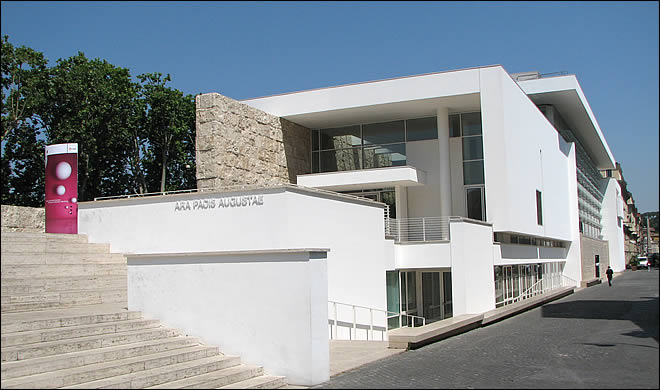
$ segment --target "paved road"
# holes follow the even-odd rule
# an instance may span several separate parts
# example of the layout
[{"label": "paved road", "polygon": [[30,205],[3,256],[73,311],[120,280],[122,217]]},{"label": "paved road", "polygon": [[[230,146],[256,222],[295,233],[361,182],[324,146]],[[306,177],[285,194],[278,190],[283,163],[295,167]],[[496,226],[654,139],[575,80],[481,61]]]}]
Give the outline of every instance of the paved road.
[{"label": "paved road", "polygon": [[606,283],[580,290],[569,296],[502,321],[421,348],[384,359],[337,376],[315,388],[655,388],[659,387],[659,346],[658,342],[659,308],[659,273],[657,269],[652,271],[628,271],[614,279],[612,288]]}]

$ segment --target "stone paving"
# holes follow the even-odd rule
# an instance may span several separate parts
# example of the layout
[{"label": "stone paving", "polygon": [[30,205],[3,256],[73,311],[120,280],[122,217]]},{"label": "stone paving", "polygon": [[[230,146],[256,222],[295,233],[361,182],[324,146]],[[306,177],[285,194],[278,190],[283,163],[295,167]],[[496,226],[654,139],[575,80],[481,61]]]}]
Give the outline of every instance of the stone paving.
[{"label": "stone paving", "polygon": [[571,295],[510,318],[421,348],[383,359],[336,376],[314,388],[655,388],[659,388],[658,309],[658,269],[651,271],[627,271],[614,279],[612,288],[605,283],[577,291]]}]

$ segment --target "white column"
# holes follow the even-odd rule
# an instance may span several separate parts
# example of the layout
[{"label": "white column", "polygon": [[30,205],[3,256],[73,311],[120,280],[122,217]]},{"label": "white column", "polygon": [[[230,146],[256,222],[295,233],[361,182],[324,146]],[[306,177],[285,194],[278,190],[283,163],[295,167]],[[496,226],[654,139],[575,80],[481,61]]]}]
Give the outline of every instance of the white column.
[{"label": "white column", "polygon": [[450,156],[449,151],[449,129],[448,112],[447,108],[437,108],[437,121],[439,145],[439,168],[440,186],[439,190],[440,196],[440,212],[441,216],[448,216],[452,215],[451,186]]},{"label": "white column", "polygon": [[397,219],[408,218],[408,210],[407,191],[407,187],[399,186],[395,186],[395,194],[396,216]]}]

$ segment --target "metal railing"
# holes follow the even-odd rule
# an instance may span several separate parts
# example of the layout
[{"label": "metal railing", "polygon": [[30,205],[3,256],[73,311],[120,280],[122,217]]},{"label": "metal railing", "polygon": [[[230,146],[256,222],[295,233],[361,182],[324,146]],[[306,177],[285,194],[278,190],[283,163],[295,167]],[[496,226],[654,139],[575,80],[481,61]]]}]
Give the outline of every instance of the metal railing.
[{"label": "metal railing", "polygon": [[[366,340],[374,340],[374,331],[381,333],[381,340],[385,340],[384,334],[390,329],[389,322],[390,319],[398,317],[398,327],[403,327],[403,316],[407,319],[406,324],[411,324],[414,328],[420,321],[423,327],[425,324],[425,318],[420,316],[392,312],[385,310],[350,304],[333,301],[327,303],[333,307],[329,311],[333,316],[328,320],[330,327],[330,339],[338,339],[338,328],[341,327],[349,328],[349,340],[356,340],[358,336],[358,329],[362,329],[366,331]],[[350,321],[343,321],[339,320],[337,307],[339,306],[350,308]],[[374,312],[379,313],[384,320],[384,326],[374,325]],[[367,311],[369,320],[367,324],[364,320],[358,320],[358,310]]]},{"label": "metal railing", "polygon": [[505,299],[496,302],[496,307],[500,307],[524,300],[536,296],[541,295],[556,289],[566,287],[577,286],[577,282],[574,280],[562,274],[555,274],[540,279],[527,289],[522,291],[518,296]]},{"label": "metal railing", "polygon": [[414,218],[390,219],[388,224],[386,224],[386,235],[393,236],[396,242],[411,242],[434,241],[449,241],[450,238],[449,223],[451,217],[418,217]]}]

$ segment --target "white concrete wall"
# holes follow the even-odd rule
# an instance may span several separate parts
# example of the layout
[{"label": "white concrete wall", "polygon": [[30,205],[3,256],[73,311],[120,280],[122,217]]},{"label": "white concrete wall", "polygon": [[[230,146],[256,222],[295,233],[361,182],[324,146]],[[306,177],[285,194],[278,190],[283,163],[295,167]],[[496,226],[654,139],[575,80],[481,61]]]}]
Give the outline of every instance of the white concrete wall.
[{"label": "white concrete wall", "polygon": [[451,257],[453,315],[481,313],[495,308],[494,281],[493,228],[488,225],[463,221],[450,221],[451,244],[450,242]]},{"label": "white concrete wall", "polygon": [[406,147],[406,156],[408,165],[413,166],[426,172],[426,184],[422,186],[408,187],[407,191],[408,207],[408,217],[417,217],[440,216],[440,161],[438,140],[426,140],[422,141],[407,142]]},{"label": "white concrete wall", "polygon": [[601,222],[603,226],[601,233],[604,240],[609,241],[609,257],[610,265],[615,272],[623,272],[625,268],[624,238],[623,227],[623,201],[621,195],[621,189],[616,179],[612,178],[606,178],[606,188],[601,210],[602,217]]},{"label": "white concrete wall", "polygon": [[[155,253],[285,249],[294,248],[330,248],[328,255],[328,300],[386,310],[386,265],[393,262],[393,254],[385,252],[383,203],[355,200],[345,196],[323,194],[315,191],[284,187],[272,189],[248,190],[229,193],[201,193],[81,203],[79,215],[80,232],[89,236],[90,242],[110,242],[112,252],[143,254]],[[177,202],[208,200],[245,195],[263,195],[263,204],[254,206],[175,211]]]},{"label": "white concrete wall", "polygon": [[449,241],[441,243],[412,243],[395,245],[395,265],[396,269],[427,268],[446,268],[451,267],[451,254]]},{"label": "white concrete wall", "polygon": [[242,363],[263,366],[267,375],[285,375],[289,383],[309,386],[329,380],[329,347],[327,339],[327,259],[309,259],[309,253],[273,254],[197,256],[162,256],[145,259],[128,257],[128,298],[130,310],[140,310],[145,317],[159,319],[164,325],[178,328],[210,345],[218,345],[223,354],[240,356]]},{"label": "white concrete wall", "polygon": [[[508,231],[566,240],[571,240],[570,211],[567,204],[569,185],[567,178],[568,156],[562,151],[558,133],[515,82],[500,68],[480,69],[481,93],[485,170],[485,181],[487,221],[492,223],[494,231]],[[542,191],[543,209],[543,225],[537,225],[536,200],[536,190]]]}]

